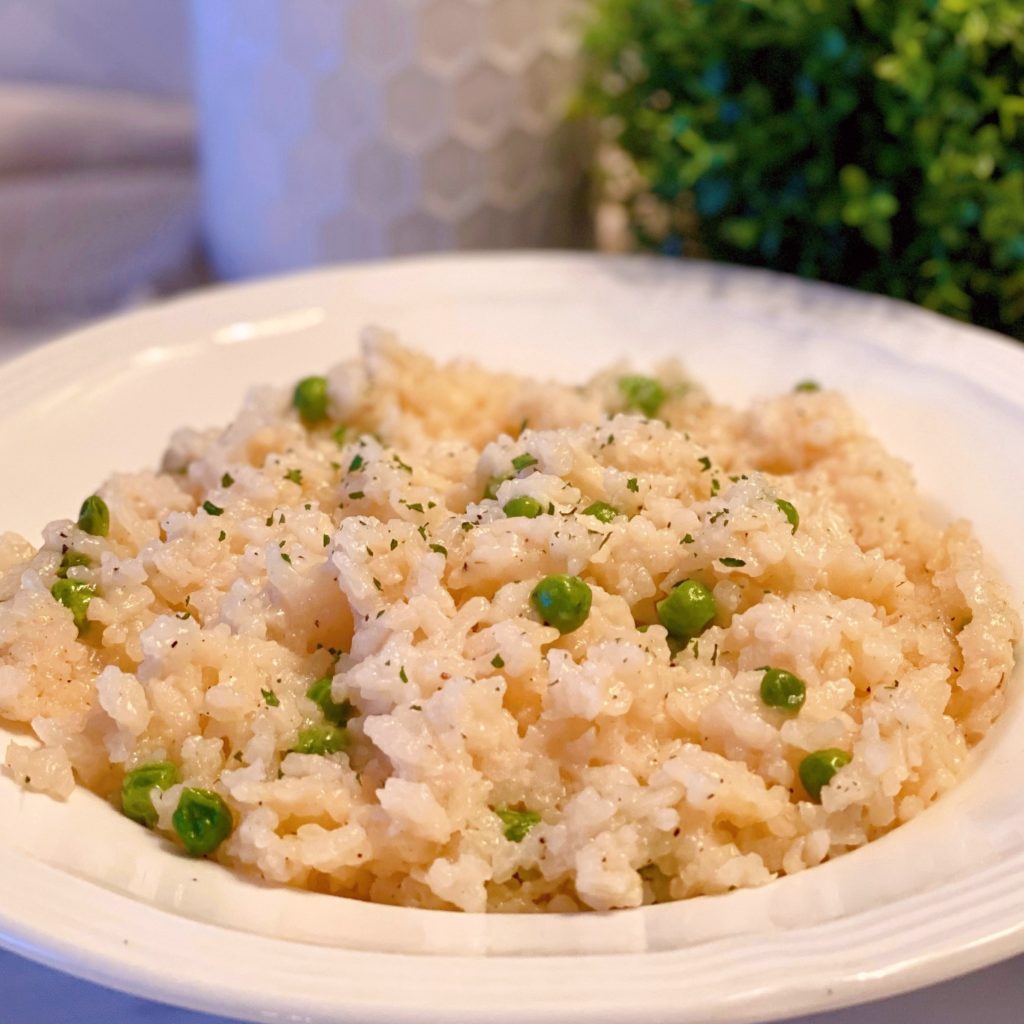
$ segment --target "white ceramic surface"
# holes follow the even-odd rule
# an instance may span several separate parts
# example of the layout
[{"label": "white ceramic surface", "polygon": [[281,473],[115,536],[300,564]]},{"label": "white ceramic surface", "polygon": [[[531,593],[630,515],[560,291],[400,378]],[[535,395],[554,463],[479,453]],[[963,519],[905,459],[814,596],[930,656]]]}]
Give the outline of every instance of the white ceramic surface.
[{"label": "white ceramic surface", "polygon": [[[760,889],[635,911],[571,917],[480,917],[386,908],[254,885],[211,863],[186,860],[85,791],[61,805],[0,780],[0,943],[36,959],[106,984],[171,1002],[261,1020],[395,1022],[714,1022],[763,1020],[873,998],[944,978],[1024,949],[1024,765],[1022,681],[1019,670],[1011,682],[1009,707],[959,788],[918,819],[865,849]],[[640,365],[677,355],[721,397],[743,401],[810,376],[843,389],[893,449],[911,459],[922,486],[946,513],[969,515],[1020,596],[1024,591],[1024,534],[1017,528],[1024,490],[1016,454],[1024,443],[1024,350],[1004,340],[897,303],[757,272],[639,259],[528,256],[445,258],[333,270],[198,295],[90,328],[14,362],[0,370],[0,523],[36,539],[41,524],[70,510],[110,469],[153,464],[173,426],[224,422],[250,383],[297,378],[353,351],[357,328],[370,320],[397,328],[408,342],[442,356],[470,354],[489,365],[577,379],[590,368],[626,355]]]}]

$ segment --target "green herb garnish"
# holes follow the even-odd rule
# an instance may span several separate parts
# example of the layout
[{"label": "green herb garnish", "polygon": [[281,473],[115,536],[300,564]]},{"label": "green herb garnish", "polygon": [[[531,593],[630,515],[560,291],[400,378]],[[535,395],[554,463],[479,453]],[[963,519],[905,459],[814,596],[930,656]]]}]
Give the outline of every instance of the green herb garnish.
[{"label": "green herb garnish", "polygon": [[666,398],[666,393],[659,381],[649,377],[637,375],[621,377],[618,381],[618,387],[627,408],[634,411],[638,411],[649,418],[655,417]]},{"label": "green herb garnish", "polygon": [[506,807],[494,808],[494,812],[503,824],[505,838],[512,842],[519,843],[524,839],[531,829],[541,822],[541,817],[539,813],[528,810],[520,811]]},{"label": "green herb garnish", "polygon": [[798,511],[791,502],[785,499],[777,499],[775,502],[776,506],[782,511],[792,528],[791,533],[796,533],[800,523],[800,516]]}]

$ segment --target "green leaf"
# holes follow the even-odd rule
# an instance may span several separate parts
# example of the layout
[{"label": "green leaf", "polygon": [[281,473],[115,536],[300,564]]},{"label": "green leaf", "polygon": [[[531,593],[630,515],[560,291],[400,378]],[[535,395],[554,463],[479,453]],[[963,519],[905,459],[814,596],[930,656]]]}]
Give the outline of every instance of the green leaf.
[{"label": "green leaf", "polygon": [[637,172],[614,179],[638,243],[659,252],[751,263],[908,299],[1024,338],[1024,110],[1021,8],[1017,0],[867,0],[712,2],[705,0],[591,0],[584,33],[584,72],[577,109],[600,122],[605,137],[618,145]]},{"label": "green leaf", "polygon": [[493,810],[503,823],[505,836],[509,841],[517,843],[521,842],[533,827],[542,821],[539,813],[528,810],[519,811],[508,807],[500,807]]}]

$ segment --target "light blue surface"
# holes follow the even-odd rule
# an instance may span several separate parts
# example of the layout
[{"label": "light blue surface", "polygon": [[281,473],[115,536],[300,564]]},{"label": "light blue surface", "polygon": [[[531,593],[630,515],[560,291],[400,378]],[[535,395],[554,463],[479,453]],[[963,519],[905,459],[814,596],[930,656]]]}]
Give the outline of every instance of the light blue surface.
[{"label": "light blue surface", "polygon": [[95,986],[30,962],[7,952],[0,951],[0,1024],[231,1024],[226,1019],[169,1007]]},{"label": "light blue surface", "polygon": [[[5,952],[0,952],[0,1024],[231,1024],[227,1019],[171,1008],[88,984],[39,966]],[[1024,956],[923,991],[864,1006],[802,1018],[793,1024],[1005,1024],[1019,1024],[1024,1017]]]}]

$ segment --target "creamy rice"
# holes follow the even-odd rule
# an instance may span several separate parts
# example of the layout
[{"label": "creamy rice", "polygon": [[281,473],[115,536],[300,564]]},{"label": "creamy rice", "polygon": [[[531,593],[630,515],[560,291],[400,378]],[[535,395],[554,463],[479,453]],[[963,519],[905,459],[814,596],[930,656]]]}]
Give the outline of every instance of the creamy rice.
[{"label": "creamy rice", "polygon": [[[387,903],[434,908],[517,911],[620,908],[761,884],[858,847],[918,814],[958,780],[972,747],[998,716],[1020,626],[1009,596],[965,522],[935,523],[903,462],[887,454],[836,392],[797,390],[738,411],[716,403],[672,364],[656,371],[666,397],[651,420],[628,410],[618,368],[579,388],[490,373],[466,362],[440,368],[379,331],[368,331],[363,356],[328,373],[329,419],[309,426],[292,407],[292,387],[256,389],[226,430],[179,430],[159,471],[116,474],[97,491],[109,509],[109,533],[94,536],[67,519],[49,524],[39,551],[15,534],[0,535],[0,716],[31,725],[39,744],[9,743],[5,767],[24,786],[65,798],[78,782],[119,805],[124,773],[155,762],[172,762],[181,781],[150,792],[156,832],[180,846],[173,819],[184,786],[214,791],[230,811],[231,833],[212,856],[270,881]],[[589,585],[593,604],[582,626],[564,635],[541,619],[530,592],[548,574],[577,575]],[[671,641],[656,606],[682,580],[698,580],[714,595],[715,619],[691,642]],[[328,676],[332,702],[351,704],[347,752],[301,753],[301,731],[324,720],[307,689]],[[764,703],[765,666],[787,670],[805,683],[806,700],[796,714]],[[813,800],[798,772],[806,756],[830,748],[850,756]],[[93,588],[82,629],[50,592],[60,575]],[[536,499],[542,514],[510,519],[502,508],[517,495]],[[621,512],[608,523],[583,511],[598,500]]]}]

